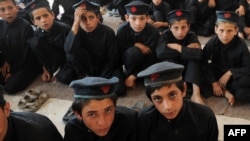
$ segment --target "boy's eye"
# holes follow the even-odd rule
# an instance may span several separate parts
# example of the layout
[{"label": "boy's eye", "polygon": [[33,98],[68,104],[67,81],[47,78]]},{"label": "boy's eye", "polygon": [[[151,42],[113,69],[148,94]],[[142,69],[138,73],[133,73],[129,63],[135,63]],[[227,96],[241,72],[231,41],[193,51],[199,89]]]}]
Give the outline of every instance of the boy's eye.
[{"label": "boy's eye", "polygon": [[176,97],[177,93],[176,92],[172,92],[172,94],[171,92],[169,96],[170,98],[171,99],[177,98]]},{"label": "boy's eye", "polygon": [[91,117],[95,117],[97,115],[94,113],[87,113],[89,114],[87,116]]},{"label": "boy's eye", "polygon": [[158,102],[162,101],[162,98],[159,96],[155,96],[151,99],[154,99],[152,100]]}]

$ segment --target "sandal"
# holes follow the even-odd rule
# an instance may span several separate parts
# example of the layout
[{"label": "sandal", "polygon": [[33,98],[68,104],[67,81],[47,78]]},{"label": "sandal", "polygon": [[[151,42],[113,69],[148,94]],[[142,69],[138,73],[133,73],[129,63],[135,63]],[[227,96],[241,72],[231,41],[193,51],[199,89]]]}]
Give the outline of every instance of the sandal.
[{"label": "sandal", "polygon": [[29,112],[33,112],[39,109],[44,102],[48,99],[48,95],[45,93],[41,93],[40,91],[38,92],[36,91],[30,90],[26,92],[25,93],[25,94],[23,98],[21,98],[18,104],[18,108],[23,110],[24,111]]},{"label": "sandal", "polygon": [[130,108],[136,111],[140,111],[143,107],[144,109],[144,103],[140,101],[137,102],[132,106]]}]

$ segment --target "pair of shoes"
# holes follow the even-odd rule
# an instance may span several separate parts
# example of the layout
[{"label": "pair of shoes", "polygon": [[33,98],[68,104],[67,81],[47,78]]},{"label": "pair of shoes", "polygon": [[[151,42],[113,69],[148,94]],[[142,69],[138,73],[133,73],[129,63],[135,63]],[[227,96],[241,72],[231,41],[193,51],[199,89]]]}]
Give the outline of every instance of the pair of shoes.
[{"label": "pair of shoes", "polygon": [[45,93],[40,92],[42,91],[31,90],[27,90],[29,91],[26,91],[24,96],[19,100],[18,104],[18,108],[26,112],[34,112],[39,109],[44,102],[48,99],[48,95]]},{"label": "pair of shoes", "polygon": [[66,123],[67,122],[71,119],[75,117],[75,115],[73,111],[72,106],[70,106],[68,110],[63,117],[63,121]]}]

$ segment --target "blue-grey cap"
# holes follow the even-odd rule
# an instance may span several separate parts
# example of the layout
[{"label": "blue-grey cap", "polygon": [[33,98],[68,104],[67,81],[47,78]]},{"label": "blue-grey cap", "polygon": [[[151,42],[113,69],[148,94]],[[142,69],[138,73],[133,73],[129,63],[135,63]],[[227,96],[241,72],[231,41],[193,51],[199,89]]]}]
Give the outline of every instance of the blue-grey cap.
[{"label": "blue-grey cap", "polygon": [[118,83],[119,79],[116,77],[110,78],[110,79],[99,77],[85,77],[85,78],[77,80],[75,80],[70,83],[70,88],[71,86],[74,90],[74,94],[75,92],[74,98],[85,99],[89,99],[104,98],[111,97],[115,95],[114,90],[114,84]]},{"label": "blue-grey cap", "polygon": [[76,8],[81,6],[82,7],[88,11],[95,11],[100,10],[100,5],[97,1],[89,0],[81,0],[81,1],[77,3],[72,6],[75,10]]},{"label": "blue-grey cap", "polygon": [[217,21],[224,21],[231,22],[237,24],[239,21],[239,16],[233,11],[216,11]]},{"label": "blue-grey cap", "polygon": [[189,21],[190,19],[190,12],[187,10],[179,9],[175,9],[177,10],[173,10],[168,13],[167,18],[168,22],[170,22],[176,20],[180,20],[185,19]]},{"label": "blue-grey cap", "polygon": [[137,1],[133,1],[125,5],[126,11],[128,15],[141,15],[148,14],[149,12],[149,5],[141,1],[135,0]]},{"label": "blue-grey cap", "polygon": [[144,70],[138,73],[137,76],[141,78],[144,78],[144,82],[145,86],[149,86],[153,87],[160,86],[167,84],[171,84],[179,81],[182,80],[182,73],[184,69],[184,66],[170,62],[165,61],[163,62],[157,63],[155,64],[150,66]]}]

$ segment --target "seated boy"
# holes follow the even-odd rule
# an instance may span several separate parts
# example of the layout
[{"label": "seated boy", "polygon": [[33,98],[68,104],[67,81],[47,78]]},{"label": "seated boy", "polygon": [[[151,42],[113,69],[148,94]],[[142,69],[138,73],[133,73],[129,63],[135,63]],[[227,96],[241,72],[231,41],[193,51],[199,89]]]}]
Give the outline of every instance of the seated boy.
[{"label": "seated boy", "polygon": [[215,26],[215,30],[216,36],[212,37],[206,44],[203,50],[204,55],[202,65],[202,76],[204,76],[204,80],[202,84],[202,94],[206,94],[206,96],[214,95],[217,96],[223,96],[227,98],[229,104],[232,106],[235,102],[235,98],[240,101],[246,102],[250,102],[250,60],[250,54],[248,48],[246,44],[242,39],[237,36],[238,29],[237,24],[239,20],[239,16],[235,12],[229,11],[216,11],[217,19]]},{"label": "seated boy", "polygon": [[62,71],[62,76],[60,72],[57,77],[57,80],[63,83],[68,84],[73,80],[74,80],[88,76],[98,76],[108,78],[114,76],[118,77],[122,81],[115,85],[115,90],[119,96],[123,96],[126,94],[126,90],[123,79],[122,66],[118,63],[120,57],[118,54],[117,44],[115,36],[115,32],[109,27],[100,23],[100,16],[101,18],[100,9],[100,5],[92,1],[87,0],[83,0],[73,6],[75,9],[75,16],[73,25],[66,39],[65,44],[65,52],[66,50],[68,64],[64,67]]},{"label": "seated boy", "polygon": [[72,81],[70,85],[74,90],[75,94],[74,97],[75,99],[72,105],[72,108],[76,116],[77,117],[68,121],[65,128],[65,132],[64,141],[80,141],[84,140],[91,141],[101,140],[104,141],[136,141],[137,112],[131,109],[125,107],[119,106],[121,107],[116,106],[117,96],[114,91],[114,86],[119,80],[115,77],[108,79],[100,77],[85,77],[84,79],[76,80]]},{"label": "seated boy", "polygon": [[10,107],[10,103],[5,101],[4,97],[3,96],[3,89],[1,85],[0,87],[0,136],[0,140],[3,141],[63,141],[63,139],[61,135],[58,131],[54,124],[50,121],[50,119],[45,116],[38,114],[30,112],[11,112]]},{"label": "seated boy", "polygon": [[137,73],[152,64],[156,62],[155,49],[156,44],[159,37],[159,32],[157,28],[147,22],[149,17],[148,12],[149,12],[149,8],[148,4],[146,4],[140,1],[133,1],[125,6],[127,13],[125,16],[127,21],[122,24],[118,27],[117,34],[117,41],[119,44],[120,55],[122,56],[122,61],[125,67],[125,85],[130,88],[135,88],[135,84],[136,78]]},{"label": "seated boy", "polygon": [[247,0],[246,8],[245,11],[245,15],[241,17],[240,16],[240,21],[239,25],[240,29],[239,32],[239,36],[243,38],[244,39],[250,40],[250,0]]},{"label": "seated boy", "polygon": [[4,89],[7,93],[12,94],[25,89],[28,85],[32,83],[37,76],[39,72],[38,62],[29,45],[27,42],[27,39],[33,36],[33,30],[30,24],[26,21],[21,18],[17,15],[18,11],[18,7],[14,0],[0,0],[0,17],[2,18],[0,21],[0,61],[0,68],[1,72],[0,77],[0,84],[4,85]]},{"label": "seated boy", "polygon": [[160,33],[161,32],[167,28],[168,27],[167,16],[170,10],[170,5],[166,2],[163,0],[152,0],[150,4],[149,3],[150,9],[149,15],[150,13],[149,23],[150,23],[154,24],[152,25],[159,29]]},{"label": "seated boy", "polygon": [[60,71],[60,67],[61,69],[65,63],[66,65],[66,55],[64,49],[64,43],[68,34],[70,30],[69,26],[63,23],[56,21],[55,20],[55,16],[53,12],[50,8],[47,2],[35,0],[28,4],[25,9],[30,13],[31,20],[33,23],[37,28],[33,37],[28,40],[29,44],[30,44],[31,48],[41,63],[43,68],[43,72],[41,76],[41,79],[46,82],[54,81],[55,79],[56,73]]},{"label": "seated boy", "polygon": [[204,104],[202,97],[201,99],[199,84],[200,86],[200,67],[199,62],[202,58],[202,51],[200,43],[196,34],[190,31],[190,15],[189,11],[183,10],[172,10],[168,15],[169,29],[163,32],[159,40],[156,49],[156,53],[159,60],[165,61],[169,61],[180,64],[184,65],[185,69],[183,75],[183,80],[189,83],[188,90],[192,90],[192,95],[191,100],[200,104]]},{"label": "seated boy", "polygon": [[143,109],[139,112],[138,117],[138,130],[138,137],[138,141],[158,141],[164,139],[168,140],[183,141],[218,141],[218,127],[215,115],[212,110],[208,107],[203,105],[198,104],[184,98],[186,94],[187,87],[186,83],[182,79],[182,73],[184,66],[177,64],[169,62],[162,62],[153,65],[142,71],[138,73],[138,77],[144,77],[144,84],[146,87],[146,94],[149,99],[153,104],[153,105]]}]

